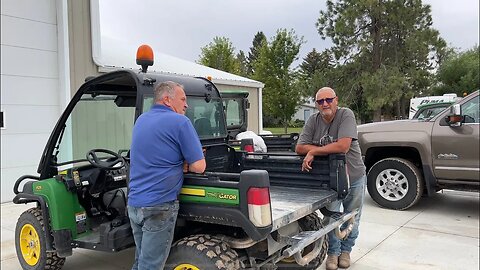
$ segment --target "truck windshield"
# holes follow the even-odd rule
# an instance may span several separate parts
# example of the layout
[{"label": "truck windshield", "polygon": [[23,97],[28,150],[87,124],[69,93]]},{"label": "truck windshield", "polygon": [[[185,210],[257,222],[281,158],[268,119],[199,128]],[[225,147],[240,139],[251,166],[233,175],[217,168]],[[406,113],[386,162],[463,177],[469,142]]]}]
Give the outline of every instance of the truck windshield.
[{"label": "truck windshield", "polygon": [[74,160],[85,160],[86,154],[90,150],[99,148],[106,149],[116,152],[122,150],[127,150],[130,148],[132,131],[135,112],[134,103],[127,107],[124,102],[126,98],[113,95],[101,95],[93,96],[89,94],[84,94],[75,106],[66,123],[64,134],[59,138],[60,142],[58,148],[57,163],[63,163],[70,162]]},{"label": "truck windshield", "polygon": [[[205,98],[197,97],[187,97],[188,109],[187,107],[186,115],[190,120],[194,126],[198,134],[201,139],[221,138],[225,138],[227,135],[222,103],[220,99],[212,99],[207,102]],[[148,111],[153,103],[153,97],[144,97],[143,108],[143,112]]]},{"label": "truck windshield", "polygon": [[419,109],[415,115],[414,115],[413,119],[424,120],[428,120],[432,118],[444,110],[448,107],[448,104],[445,105],[436,107],[434,107]]}]

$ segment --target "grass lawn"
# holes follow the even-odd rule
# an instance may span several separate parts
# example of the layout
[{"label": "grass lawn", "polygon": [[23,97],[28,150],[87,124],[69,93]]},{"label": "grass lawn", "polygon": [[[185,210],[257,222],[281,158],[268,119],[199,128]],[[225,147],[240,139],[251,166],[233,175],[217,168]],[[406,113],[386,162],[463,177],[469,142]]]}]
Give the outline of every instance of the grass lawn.
[{"label": "grass lawn", "polygon": [[[284,129],[283,127],[264,127],[264,130],[266,130],[270,131],[274,134],[285,134]],[[287,130],[287,134],[290,133],[300,133],[302,129],[303,128],[297,128],[289,127]]]}]

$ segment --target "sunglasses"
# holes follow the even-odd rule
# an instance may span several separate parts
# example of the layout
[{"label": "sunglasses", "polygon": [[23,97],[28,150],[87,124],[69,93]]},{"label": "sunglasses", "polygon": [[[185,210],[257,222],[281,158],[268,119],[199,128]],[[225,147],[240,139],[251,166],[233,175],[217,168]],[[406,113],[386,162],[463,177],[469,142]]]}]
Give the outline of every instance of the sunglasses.
[{"label": "sunglasses", "polygon": [[316,103],[320,105],[323,105],[325,101],[329,104],[331,104],[336,97],[332,97],[334,98],[328,98],[316,100]]}]

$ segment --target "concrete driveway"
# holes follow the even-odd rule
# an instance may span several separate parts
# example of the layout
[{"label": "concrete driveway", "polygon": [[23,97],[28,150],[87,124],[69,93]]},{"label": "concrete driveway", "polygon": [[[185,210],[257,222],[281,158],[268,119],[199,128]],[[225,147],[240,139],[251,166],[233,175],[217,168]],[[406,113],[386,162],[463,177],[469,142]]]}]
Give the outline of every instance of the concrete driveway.
[{"label": "concrete driveway", "polygon": [[[377,207],[367,194],[360,229],[360,234],[352,255],[353,264],[349,269],[356,270],[389,269],[427,270],[432,269],[469,269],[476,270],[480,269],[479,262],[480,243],[479,232],[479,193],[446,191],[431,198],[424,198],[414,207],[406,211],[393,211]],[[134,255],[134,249],[126,250],[115,254],[78,249],[74,251],[73,256],[68,257],[62,270],[87,270],[100,269],[107,270],[130,269]],[[15,224],[18,216],[32,205],[14,205],[10,203],[1,204],[1,270],[16,270],[21,269],[15,254],[14,237]],[[325,269],[324,264],[318,269]]]}]

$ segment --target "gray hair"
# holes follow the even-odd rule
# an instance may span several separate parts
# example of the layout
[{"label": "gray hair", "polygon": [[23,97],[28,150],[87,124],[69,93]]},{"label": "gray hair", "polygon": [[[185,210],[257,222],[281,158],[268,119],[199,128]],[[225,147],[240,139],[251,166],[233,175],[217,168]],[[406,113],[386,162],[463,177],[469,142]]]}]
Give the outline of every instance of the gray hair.
[{"label": "gray hair", "polygon": [[175,97],[175,87],[179,87],[183,90],[184,89],[183,85],[180,84],[172,81],[167,81],[160,83],[156,86],[154,91],[155,103],[160,101],[166,96],[173,98]]}]

